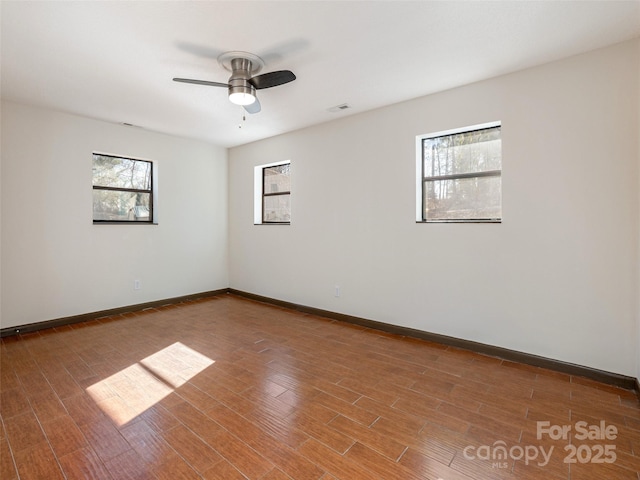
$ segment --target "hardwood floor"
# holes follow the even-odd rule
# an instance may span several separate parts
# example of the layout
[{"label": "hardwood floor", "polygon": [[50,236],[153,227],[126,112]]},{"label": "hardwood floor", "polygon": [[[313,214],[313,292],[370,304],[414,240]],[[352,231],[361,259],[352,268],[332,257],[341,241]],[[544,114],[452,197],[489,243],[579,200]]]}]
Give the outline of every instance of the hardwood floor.
[{"label": "hardwood floor", "polygon": [[583,379],[411,338],[405,338],[263,304],[230,295],[221,296],[1,339],[1,388],[0,477],[4,479],[184,479],[403,479],[483,480],[490,479],[640,479],[640,404],[634,392]]}]

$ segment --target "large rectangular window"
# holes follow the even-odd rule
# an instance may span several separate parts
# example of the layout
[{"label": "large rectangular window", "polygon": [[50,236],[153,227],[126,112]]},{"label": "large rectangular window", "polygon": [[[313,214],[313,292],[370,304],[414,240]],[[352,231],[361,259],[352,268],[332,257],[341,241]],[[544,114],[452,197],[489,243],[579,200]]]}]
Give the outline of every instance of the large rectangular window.
[{"label": "large rectangular window", "polygon": [[112,222],[153,223],[153,163],[149,161],[94,153],[93,158],[93,219],[94,223]]},{"label": "large rectangular window", "polygon": [[417,220],[424,222],[500,222],[502,217],[501,180],[502,161],[501,148],[501,123],[493,123],[418,137],[418,159],[419,191]]},{"label": "large rectangular window", "polygon": [[291,186],[290,163],[289,161],[265,165],[255,167],[255,201],[254,224],[290,224],[291,218]]}]

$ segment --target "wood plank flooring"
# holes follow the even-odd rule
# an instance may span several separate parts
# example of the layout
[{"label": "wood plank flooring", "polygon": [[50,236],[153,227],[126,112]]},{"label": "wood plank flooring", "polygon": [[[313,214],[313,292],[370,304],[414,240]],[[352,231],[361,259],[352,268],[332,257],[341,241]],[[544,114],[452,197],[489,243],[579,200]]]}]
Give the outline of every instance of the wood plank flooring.
[{"label": "wood plank flooring", "polygon": [[454,480],[521,479],[573,480],[588,479],[640,480],[640,404],[634,392],[567,375],[415,339],[405,338],[251,301],[230,294],[1,339],[0,478],[5,479],[193,479],[310,480],[403,479]]}]

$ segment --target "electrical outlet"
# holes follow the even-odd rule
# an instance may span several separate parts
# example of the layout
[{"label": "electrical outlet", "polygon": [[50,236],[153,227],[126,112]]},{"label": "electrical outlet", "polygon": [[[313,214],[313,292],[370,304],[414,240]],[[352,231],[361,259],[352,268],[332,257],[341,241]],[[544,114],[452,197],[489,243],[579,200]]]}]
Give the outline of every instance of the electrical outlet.
[{"label": "electrical outlet", "polygon": [[139,279],[135,279],[137,280],[134,280],[134,290],[140,290],[141,288],[141,281]]}]

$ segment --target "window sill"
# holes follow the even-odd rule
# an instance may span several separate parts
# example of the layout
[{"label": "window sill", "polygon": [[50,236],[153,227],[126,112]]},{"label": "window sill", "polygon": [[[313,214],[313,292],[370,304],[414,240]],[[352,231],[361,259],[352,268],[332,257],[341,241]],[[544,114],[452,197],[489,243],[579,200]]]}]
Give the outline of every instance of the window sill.
[{"label": "window sill", "polygon": [[154,222],[129,221],[97,221],[93,220],[93,225],[158,225],[158,223]]},{"label": "window sill", "polygon": [[476,219],[462,220],[453,219],[449,220],[430,220],[416,221],[417,224],[433,224],[454,223],[482,223],[501,224],[503,220],[499,219]]}]

